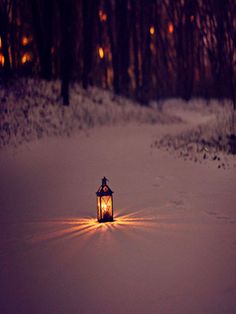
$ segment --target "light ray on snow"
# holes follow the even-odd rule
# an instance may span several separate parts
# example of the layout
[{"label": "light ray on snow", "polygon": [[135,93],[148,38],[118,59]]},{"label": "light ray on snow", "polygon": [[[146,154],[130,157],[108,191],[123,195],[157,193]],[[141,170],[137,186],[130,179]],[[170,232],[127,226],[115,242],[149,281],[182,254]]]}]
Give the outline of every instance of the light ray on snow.
[{"label": "light ray on snow", "polygon": [[87,234],[92,234],[96,232],[102,233],[110,230],[125,228],[130,229],[130,227],[135,228],[149,228],[153,227],[153,224],[157,224],[158,221],[156,217],[151,217],[139,216],[139,211],[128,214],[123,215],[119,214],[114,216],[114,221],[105,223],[100,223],[94,218],[89,217],[87,218],[76,218],[54,219],[46,221],[40,221],[32,224],[38,225],[40,229],[36,233],[29,238],[29,242],[33,243],[45,241],[56,240],[62,238],[70,238],[78,236],[84,236]]}]

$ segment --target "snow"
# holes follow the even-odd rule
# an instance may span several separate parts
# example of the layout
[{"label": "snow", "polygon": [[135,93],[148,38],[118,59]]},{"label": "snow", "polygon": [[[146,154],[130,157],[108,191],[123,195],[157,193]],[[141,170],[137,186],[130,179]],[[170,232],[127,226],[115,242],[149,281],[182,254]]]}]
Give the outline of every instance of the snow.
[{"label": "snow", "polygon": [[[174,112],[187,123],[160,124],[131,122],[127,124],[96,125],[85,132],[72,132],[69,137],[51,136],[24,142],[16,147],[8,146],[0,152],[0,292],[0,313],[89,313],[236,313],[236,284],[236,172],[234,156],[227,156],[230,167],[218,169],[214,161],[207,159],[203,163],[186,160],[153,145],[156,140],[168,134],[177,134],[200,123],[212,121],[212,113],[180,109]],[[96,191],[104,175],[110,179],[109,185],[114,192],[115,222],[100,224],[96,222]]]},{"label": "snow", "polygon": [[85,131],[93,127],[106,125],[122,125],[134,122],[141,124],[148,123],[154,124],[155,123],[164,124],[180,122],[180,119],[167,113],[163,113],[154,107],[143,107],[129,99],[123,97],[117,96],[110,92],[96,88],[91,88],[87,91],[83,90],[80,85],[75,83],[71,88],[70,95],[70,106],[66,107],[62,106],[60,97],[60,81],[49,82],[41,80],[29,79],[16,81],[11,88],[0,90],[0,111],[1,115],[0,126],[0,147],[10,146],[18,146],[19,144],[46,137],[69,136],[82,130]]},{"label": "snow", "polygon": [[151,145],[158,148],[164,148],[176,156],[182,158],[201,163],[208,159],[216,161],[218,168],[226,168],[231,167],[232,164],[229,159],[233,160],[232,155],[235,154],[236,145],[232,122],[233,114],[236,115],[232,110],[232,104],[228,101],[221,102],[213,100],[208,102],[201,100],[194,99],[190,102],[186,102],[174,100],[168,100],[165,105],[165,112],[171,115],[181,118],[185,124],[178,128],[178,132],[169,130],[164,136],[159,136]]}]

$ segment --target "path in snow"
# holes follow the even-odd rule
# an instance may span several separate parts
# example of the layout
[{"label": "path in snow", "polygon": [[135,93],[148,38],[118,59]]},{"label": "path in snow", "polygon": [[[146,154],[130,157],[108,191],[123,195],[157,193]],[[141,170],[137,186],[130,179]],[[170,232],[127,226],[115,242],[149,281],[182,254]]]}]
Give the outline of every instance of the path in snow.
[{"label": "path in snow", "polygon": [[[236,285],[236,172],[235,168],[227,169],[217,169],[212,161],[201,164],[181,160],[163,151],[151,148],[151,144],[157,135],[180,131],[195,122],[197,117],[202,121],[198,113],[193,112],[183,116],[189,123],[180,125],[109,127],[97,128],[69,139],[46,139],[21,146],[16,150],[3,151],[0,156],[0,207],[1,213],[0,244],[0,313],[161,313],[235,313]],[[110,180],[110,186],[114,190],[115,222],[107,224],[96,223],[95,192],[105,174]]]}]

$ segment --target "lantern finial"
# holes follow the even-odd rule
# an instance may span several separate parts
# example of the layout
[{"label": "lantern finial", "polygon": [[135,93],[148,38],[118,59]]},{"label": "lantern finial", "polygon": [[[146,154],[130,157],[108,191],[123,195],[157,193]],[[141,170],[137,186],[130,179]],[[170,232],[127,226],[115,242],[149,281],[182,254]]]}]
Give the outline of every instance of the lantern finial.
[{"label": "lantern finial", "polygon": [[102,180],[102,186],[107,185],[107,183],[108,179],[104,176]]}]

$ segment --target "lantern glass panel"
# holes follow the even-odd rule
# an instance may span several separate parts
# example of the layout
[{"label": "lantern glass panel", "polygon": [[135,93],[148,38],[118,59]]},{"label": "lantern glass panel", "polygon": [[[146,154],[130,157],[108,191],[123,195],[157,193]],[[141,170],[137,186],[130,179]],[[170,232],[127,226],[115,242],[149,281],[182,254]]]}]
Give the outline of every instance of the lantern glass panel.
[{"label": "lantern glass panel", "polygon": [[107,179],[105,176],[102,180],[102,185],[101,185],[96,193],[97,195],[97,216],[98,222],[104,222],[113,221],[113,196],[112,198],[113,191],[108,187],[107,183]]},{"label": "lantern glass panel", "polygon": [[113,215],[112,200],[112,196],[102,196],[101,198],[100,219],[104,221],[109,221],[113,219]]},{"label": "lantern glass panel", "polygon": [[101,198],[99,197],[97,197],[97,217],[98,221],[100,221],[102,217],[101,216]]}]

